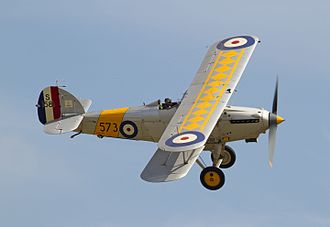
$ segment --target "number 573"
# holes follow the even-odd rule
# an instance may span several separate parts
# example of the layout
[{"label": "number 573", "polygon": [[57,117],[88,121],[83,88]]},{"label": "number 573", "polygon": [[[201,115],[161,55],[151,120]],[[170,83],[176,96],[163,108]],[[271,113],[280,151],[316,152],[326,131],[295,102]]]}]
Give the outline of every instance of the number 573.
[{"label": "number 573", "polygon": [[107,132],[111,129],[111,125],[113,129],[110,131],[117,132],[118,132],[118,127],[116,123],[106,122],[101,122],[99,123],[100,129],[100,131],[103,132]]}]

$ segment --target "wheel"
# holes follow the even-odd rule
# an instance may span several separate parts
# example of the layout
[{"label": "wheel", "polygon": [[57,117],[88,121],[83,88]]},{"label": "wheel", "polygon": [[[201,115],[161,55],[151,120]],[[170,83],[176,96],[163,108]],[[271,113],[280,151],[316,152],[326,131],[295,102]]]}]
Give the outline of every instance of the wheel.
[{"label": "wheel", "polygon": [[203,169],[200,175],[200,180],[203,186],[208,189],[211,190],[217,190],[221,188],[224,185],[225,181],[225,175],[219,168],[211,166]]},{"label": "wheel", "polygon": [[[225,150],[221,152],[221,158],[223,159],[221,163],[220,168],[229,168],[233,166],[236,160],[236,155],[234,151],[231,147],[227,146],[225,146]],[[211,160],[214,161],[213,153],[211,153]]]},{"label": "wheel", "polygon": [[222,152],[221,153],[221,157],[223,160],[220,166],[220,168],[229,168],[233,166],[236,160],[236,155],[234,151],[231,147],[227,146],[225,146],[225,150]]}]

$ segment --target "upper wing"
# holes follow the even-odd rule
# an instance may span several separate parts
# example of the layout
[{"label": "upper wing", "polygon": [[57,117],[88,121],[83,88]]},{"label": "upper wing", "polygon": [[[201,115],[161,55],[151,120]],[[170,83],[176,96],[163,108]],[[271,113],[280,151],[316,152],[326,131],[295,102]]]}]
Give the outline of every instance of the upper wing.
[{"label": "upper wing", "polygon": [[163,151],[174,152],[190,151],[203,146],[206,142],[229,100],[259,40],[257,37],[247,36],[238,36],[229,38],[219,42],[214,43],[209,49],[192,83],[184,96],[178,109],[168,125],[157,146]]}]

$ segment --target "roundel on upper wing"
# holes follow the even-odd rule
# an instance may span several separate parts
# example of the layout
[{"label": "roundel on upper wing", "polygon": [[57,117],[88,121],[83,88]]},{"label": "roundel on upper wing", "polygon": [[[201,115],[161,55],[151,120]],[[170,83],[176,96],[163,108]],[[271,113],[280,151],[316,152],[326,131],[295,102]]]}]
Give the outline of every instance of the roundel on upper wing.
[{"label": "roundel on upper wing", "polygon": [[167,146],[174,147],[178,147],[187,146],[201,142],[205,139],[204,133],[203,135],[202,133],[195,131],[185,131],[187,132],[180,133],[175,135],[168,139],[165,143]]},{"label": "roundel on upper wing", "polygon": [[119,130],[122,135],[126,138],[134,138],[138,133],[138,129],[135,123],[131,121],[123,121],[120,126]]},{"label": "roundel on upper wing", "polygon": [[253,37],[249,36],[239,36],[235,37],[232,37],[224,40],[218,43],[217,48],[221,50],[228,50],[244,48],[248,47],[254,44],[255,43],[255,39]]}]

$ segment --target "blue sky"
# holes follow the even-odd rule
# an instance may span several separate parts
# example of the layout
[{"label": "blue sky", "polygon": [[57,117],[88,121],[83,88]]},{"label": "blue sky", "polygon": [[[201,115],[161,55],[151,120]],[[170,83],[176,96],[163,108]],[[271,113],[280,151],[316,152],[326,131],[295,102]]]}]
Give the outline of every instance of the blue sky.
[{"label": "blue sky", "polygon": [[[297,226],[330,226],[330,183],[329,179],[330,141],[330,123],[327,119],[330,111],[329,68],[330,2],[326,0],[308,1],[246,1],[240,0],[228,2],[211,0],[201,1],[145,1],[94,1],[62,0],[56,1],[30,0],[0,1],[0,101],[1,105],[0,158],[0,226],[7,226],[167,226],[226,226],[230,227]],[[279,112],[286,120],[278,129],[278,140],[273,169],[268,169],[267,135],[261,135],[258,145],[239,142],[231,144],[237,155],[237,164],[226,172],[226,185],[218,192],[209,192],[201,186],[199,180],[200,169],[195,165],[184,179],[172,183],[152,184],[143,181],[138,177],[156,149],[156,144],[112,139],[104,139],[83,135],[71,140],[68,135],[60,136],[51,136],[44,134],[36,116],[35,106],[40,89],[61,80],[75,96],[93,99],[92,110],[138,105],[164,97],[179,98],[189,85],[209,45],[214,41],[241,34],[257,35],[262,41],[255,51],[230,104],[271,109],[276,73],[280,76]]]}]

